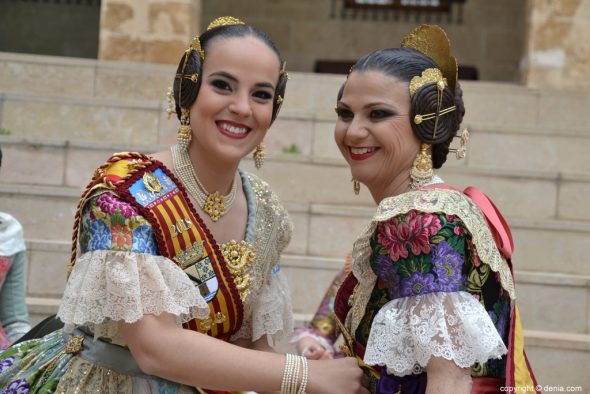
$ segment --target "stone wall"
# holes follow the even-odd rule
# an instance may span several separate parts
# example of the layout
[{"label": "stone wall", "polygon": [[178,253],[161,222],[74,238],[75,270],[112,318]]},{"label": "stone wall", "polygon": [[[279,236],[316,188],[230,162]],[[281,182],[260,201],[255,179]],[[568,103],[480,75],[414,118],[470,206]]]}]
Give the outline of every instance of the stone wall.
[{"label": "stone wall", "polygon": [[529,0],[529,11],[528,34],[524,72],[524,80],[528,86],[543,88],[547,87],[556,88],[572,88],[590,90],[590,80],[588,76],[590,72],[590,20],[590,1],[586,0]]},{"label": "stone wall", "polygon": [[148,2],[140,0],[103,0],[101,10],[99,59],[114,60],[148,63],[177,63],[194,34],[200,30],[201,8],[201,0],[153,0]]},{"label": "stone wall", "polygon": [[[426,21],[416,22],[413,16],[407,20],[402,16],[398,20],[340,19],[338,10],[332,19],[331,0],[251,0],[247,1],[231,0],[203,1],[203,26],[216,17],[222,15],[231,15],[239,17],[266,32],[275,42],[287,60],[290,70],[312,72],[316,60],[354,60],[373,49],[398,46],[402,38],[417,25]],[[526,2],[521,0],[467,0],[463,8],[463,24],[449,24],[444,17],[440,22],[435,16],[427,23],[437,23],[446,30],[451,40],[454,53],[461,64],[477,66],[482,80],[517,82],[521,80],[519,66],[524,48]]]}]

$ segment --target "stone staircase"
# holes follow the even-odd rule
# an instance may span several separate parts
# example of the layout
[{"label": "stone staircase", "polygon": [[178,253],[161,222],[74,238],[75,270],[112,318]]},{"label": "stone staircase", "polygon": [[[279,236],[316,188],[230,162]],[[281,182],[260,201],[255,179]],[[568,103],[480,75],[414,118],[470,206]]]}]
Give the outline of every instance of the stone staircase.
[{"label": "stone staircase", "polygon": [[[441,174],[447,182],[458,187],[476,185],[491,196],[511,224],[516,243],[515,264],[518,296],[531,362],[542,385],[582,386],[590,392],[590,378],[586,372],[590,361],[590,266],[586,251],[590,244],[590,210],[585,210],[590,192],[590,167],[586,161],[590,135],[584,116],[590,105],[590,93],[533,90],[514,85],[479,82],[463,82],[467,113],[464,124],[473,134],[467,159],[461,162],[450,158]],[[174,142],[177,121],[165,118],[165,94],[175,67],[0,53],[0,141],[4,154],[0,180],[0,210],[14,214],[24,224],[28,247],[27,288],[29,309],[35,320],[55,311],[64,286],[72,221],[77,200],[93,169],[114,152],[123,150],[156,151]],[[282,261],[291,283],[295,311],[300,321],[308,319],[353,242],[373,213],[374,205],[366,189],[358,196],[353,195],[349,172],[333,141],[334,101],[343,76],[292,73],[282,113],[264,141],[270,157],[260,173],[281,196],[295,223],[295,233]],[[243,167],[252,171],[253,163],[246,159]]]}]

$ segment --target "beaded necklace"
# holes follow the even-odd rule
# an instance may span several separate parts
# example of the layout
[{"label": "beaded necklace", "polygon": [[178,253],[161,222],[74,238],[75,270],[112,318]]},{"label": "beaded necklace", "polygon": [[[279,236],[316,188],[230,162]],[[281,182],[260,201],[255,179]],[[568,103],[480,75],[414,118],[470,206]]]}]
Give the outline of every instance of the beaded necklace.
[{"label": "beaded necklace", "polygon": [[235,199],[237,187],[237,183],[234,176],[230,192],[225,196],[221,195],[217,190],[213,193],[209,193],[202,184],[195,172],[187,150],[175,144],[171,149],[174,170],[186,188],[188,192],[197,202],[203,211],[215,222],[228,213]]}]

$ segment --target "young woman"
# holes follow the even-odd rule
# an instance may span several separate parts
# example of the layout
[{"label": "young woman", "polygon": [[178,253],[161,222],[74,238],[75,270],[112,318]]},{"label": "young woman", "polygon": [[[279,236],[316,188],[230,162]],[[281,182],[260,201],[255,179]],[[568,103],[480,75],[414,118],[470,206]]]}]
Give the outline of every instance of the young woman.
[{"label": "young woman", "polygon": [[[372,381],[371,391],[378,393],[422,393],[437,394],[498,393],[502,391],[533,391],[536,384],[526,362],[523,348],[510,263],[512,244],[509,231],[498,211],[482,193],[472,188],[463,193],[447,185],[434,173],[446,160],[451,142],[457,134],[464,112],[461,90],[457,86],[457,63],[450,53],[450,44],[443,30],[436,26],[423,25],[405,38],[401,48],[379,50],[365,55],[353,67],[339,95],[336,110],[338,117],[335,129],[335,141],[350,167],[356,190],[362,182],[368,188],[379,208],[370,224],[354,244],[352,273],[343,281],[335,301],[335,311],[350,354],[356,355]],[[463,134],[458,154],[462,156],[467,135]]]},{"label": "young woman", "polygon": [[10,392],[78,392],[131,393],[158,392],[174,393],[248,390],[291,393],[363,393],[360,370],[352,359],[308,363],[300,356],[272,354],[268,339],[290,331],[292,319],[288,291],[280,270],[279,257],[290,238],[292,226],[284,207],[262,179],[238,169],[240,160],[255,149],[255,162],[262,164],[262,140],[280,108],[287,79],[282,60],[275,46],[264,34],[235,18],[225,17],[213,21],[203,35],[196,37],[182,57],[174,81],[173,97],[180,124],[177,146],[150,156],[133,153],[116,154],[98,169],[81,199],[75,225],[73,255],[69,270],[69,278],[58,314],[66,327],[42,338],[22,343],[0,355],[0,386]]}]

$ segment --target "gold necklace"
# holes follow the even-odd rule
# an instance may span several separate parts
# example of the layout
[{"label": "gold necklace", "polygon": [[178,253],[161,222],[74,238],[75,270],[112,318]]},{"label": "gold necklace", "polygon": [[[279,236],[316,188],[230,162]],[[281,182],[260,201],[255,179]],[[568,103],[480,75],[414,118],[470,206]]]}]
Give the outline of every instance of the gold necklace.
[{"label": "gold necklace", "polygon": [[230,192],[225,196],[221,195],[217,190],[213,193],[208,193],[197,176],[191,161],[187,150],[182,148],[175,144],[171,149],[174,170],[189,193],[197,202],[201,208],[214,222],[218,221],[221,217],[228,213],[235,199],[237,187],[236,179],[234,178]]}]

